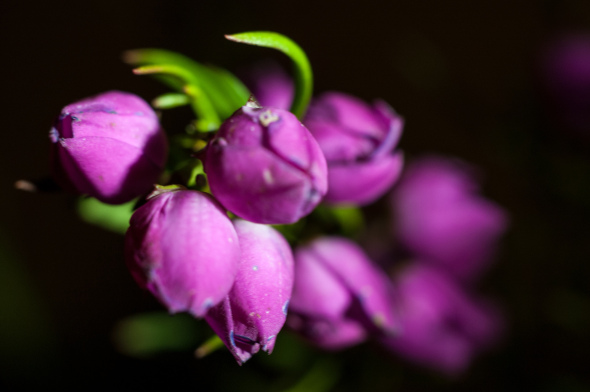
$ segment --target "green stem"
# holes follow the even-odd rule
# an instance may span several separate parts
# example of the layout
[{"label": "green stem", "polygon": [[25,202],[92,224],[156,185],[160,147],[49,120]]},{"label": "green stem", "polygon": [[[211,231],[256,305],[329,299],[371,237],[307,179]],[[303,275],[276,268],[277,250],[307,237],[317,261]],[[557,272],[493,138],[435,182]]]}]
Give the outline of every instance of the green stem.
[{"label": "green stem", "polygon": [[201,359],[213,352],[225,346],[223,342],[216,334],[206,341],[198,348],[196,349],[195,354],[197,358]]},{"label": "green stem", "polygon": [[293,62],[295,66],[295,94],[291,108],[291,112],[295,114],[300,120],[304,116],[310,101],[312,95],[313,85],[313,77],[310,63],[304,51],[293,41],[287,37],[278,33],[264,31],[248,32],[224,36],[232,41],[258,46],[272,48],[280,51],[287,55]]}]

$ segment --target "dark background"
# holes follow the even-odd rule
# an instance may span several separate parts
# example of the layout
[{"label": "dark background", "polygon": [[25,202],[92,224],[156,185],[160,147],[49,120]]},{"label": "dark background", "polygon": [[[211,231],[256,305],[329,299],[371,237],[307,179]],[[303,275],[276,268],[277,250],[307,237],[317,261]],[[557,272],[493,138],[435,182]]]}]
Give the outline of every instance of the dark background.
[{"label": "dark background", "polygon": [[[113,327],[120,319],[138,312],[161,309],[157,302],[136,287],[122,261],[123,238],[83,223],[76,216],[73,199],[63,194],[30,194],[13,190],[15,180],[40,178],[48,174],[48,131],[53,119],[67,103],[111,89],[129,90],[149,100],[166,90],[150,78],[134,76],[119,57],[125,49],[161,46],[235,71],[269,55],[282,60],[267,49],[249,47],[225,41],[222,35],[252,30],[274,30],[291,37],[305,49],[314,68],[316,93],[335,88],[368,100],[383,98],[407,119],[401,146],[409,159],[429,151],[459,157],[481,168],[484,193],[510,211],[511,227],[503,241],[497,264],[483,283],[482,290],[503,304],[509,322],[505,338],[494,350],[478,358],[463,377],[449,378],[396,359],[367,344],[336,356],[336,390],[484,390],[589,391],[590,347],[590,248],[588,223],[590,216],[590,133],[568,133],[551,121],[553,109],[543,98],[537,63],[546,43],[560,33],[590,29],[590,4],[586,1],[439,1],[381,2],[372,0],[327,2],[311,1],[288,2],[109,0],[78,2],[0,2],[0,55],[2,71],[2,129],[0,182],[3,212],[0,227],[0,389],[23,390],[55,385],[84,391],[117,386],[134,388],[181,387],[204,390],[279,389],[295,384],[307,366],[286,351],[276,353],[278,364],[256,358],[240,369],[226,351],[197,362],[188,350],[147,359],[132,358],[118,353],[112,342]],[[187,119],[166,111],[162,121],[168,130],[182,129]],[[307,349],[308,359],[323,356]]]}]

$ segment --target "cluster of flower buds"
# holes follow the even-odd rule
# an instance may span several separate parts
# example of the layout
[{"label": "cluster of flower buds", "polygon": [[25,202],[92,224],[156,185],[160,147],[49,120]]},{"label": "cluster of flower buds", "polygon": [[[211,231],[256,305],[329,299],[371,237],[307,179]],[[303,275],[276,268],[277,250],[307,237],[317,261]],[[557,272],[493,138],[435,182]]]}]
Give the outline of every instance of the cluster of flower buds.
[{"label": "cluster of flower buds", "polygon": [[241,220],[231,221],[219,203],[209,195],[201,192],[176,188],[162,191],[152,197],[134,213],[126,238],[126,261],[138,283],[149,290],[172,312],[188,312],[199,318],[205,317],[241,364],[261,348],[270,353],[273,349],[276,336],[284,324],[293,281],[293,263],[291,251],[287,243],[277,231],[268,226]]},{"label": "cluster of flower buds", "polygon": [[[416,262],[392,279],[350,238],[307,230],[294,231],[302,237],[292,239],[296,246],[294,254],[284,237],[270,224],[290,225],[311,214],[322,200],[335,217],[333,205],[363,206],[387,194],[400,175],[404,158],[397,148],[404,121],[382,100],[370,105],[345,93],[329,92],[311,100],[310,82],[307,97],[279,70],[264,71],[250,87],[262,104],[240,93],[247,90],[235,77],[212,71],[175,53],[149,50],[132,55],[149,65],[137,72],[169,72],[180,79],[169,84],[183,94],[170,94],[159,102],[192,103],[199,121],[194,124],[199,136],[187,135],[191,146],[206,145],[201,151],[192,147],[182,162],[187,162],[193,178],[180,185],[170,184],[177,168],[162,175],[167,162],[168,144],[156,114],[143,99],[128,93],[112,91],[65,106],[51,131],[52,165],[56,179],[63,188],[113,205],[138,199],[125,236],[125,261],[138,284],[151,292],[171,313],[187,312],[197,318],[204,318],[241,365],[260,350],[271,353],[284,323],[314,345],[331,350],[347,348],[372,336],[393,350],[412,359],[453,373],[464,368],[475,350],[496,336],[498,316],[480,301],[469,298],[466,287],[481,275],[507,222],[501,208],[475,195],[476,184],[464,170],[437,158],[413,166],[393,198],[397,234]],[[293,45],[276,34],[267,42]],[[261,43],[269,33],[261,32],[253,41]],[[314,224],[314,215],[302,224],[305,229]],[[205,186],[195,180],[206,175]],[[149,69],[150,61],[160,65]]]},{"label": "cluster of flower buds", "polygon": [[[271,353],[277,335],[285,322],[287,308],[293,284],[293,257],[289,245],[278,232],[270,227],[243,220],[232,221],[218,199],[229,205],[232,211],[255,222],[274,223],[291,223],[312,211],[326,191],[326,166],[324,158],[312,136],[291,113],[281,110],[244,106],[222,125],[218,135],[210,144],[205,162],[208,167],[214,196],[179,186],[159,187],[133,215],[126,236],[125,255],[127,264],[138,284],[149,290],[171,313],[188,312],[198,318],[206,318],[241,364],[260,349]],[[167,143],[155,113],[146,103],[135,95],[119,92],[109,92],[66,106],[49,136],[53,144],[54,168],[57,180],[67,188],[112,204],[125,202],[145,194],[152,189],[163,168],[167,150]],[[259,202],[249,207],[251,199]]]}]

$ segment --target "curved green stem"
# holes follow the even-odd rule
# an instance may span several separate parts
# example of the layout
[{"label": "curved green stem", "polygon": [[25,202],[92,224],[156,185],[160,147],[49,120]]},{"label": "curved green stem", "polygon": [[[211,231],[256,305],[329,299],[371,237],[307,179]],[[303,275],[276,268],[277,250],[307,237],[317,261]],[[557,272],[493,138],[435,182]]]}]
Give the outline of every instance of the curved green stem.
[{"label": "curved green stem", "polygon": [[265,31],[259,31],[255,32],[248,32],[224,36],[232,41],[258,46],[272,48],[280,51],[287,55],[293,62],[295,66],[295,96],[292,103],[291,110],[299,119],[303,118],[312,95],[313,85],[313,77],[310,63],[304,51],[293,41],[287,37],[278,33]]}]

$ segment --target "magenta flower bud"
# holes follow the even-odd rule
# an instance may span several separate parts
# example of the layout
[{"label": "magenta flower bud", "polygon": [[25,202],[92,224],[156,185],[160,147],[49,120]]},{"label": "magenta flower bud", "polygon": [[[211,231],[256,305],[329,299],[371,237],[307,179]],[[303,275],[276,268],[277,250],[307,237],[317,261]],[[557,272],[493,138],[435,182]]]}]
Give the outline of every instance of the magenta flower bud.
[{"label": "magenta flower bud", "polygon": [[276,63],[268,61],[254,68],[247,76],[244,81],[252,93],[258,103],[263,106],[268,106],[285,110],[289,110],[293,100],[295,87],[293,81],[289,75]]},{"label": "magenta flower bud", "polygon": [[64,188],[75,192],[92,196],[104,202],[114,204],[123,203],[148,192],[152,188],[163,168],[167,157],[167,141],[155,113],[145,101],[133,94],[116,91],[112,91],[82,100],[64,107],[49,135],[52,142],[52,165],[56,179]]},{"label": "magenta flower bud", "polygon": [[312,101],[304,122],[319,143],[328,163],[328,192],[323,200],[330,203],[349,203],[363,205],[372,202],[388,191],[400,175],[403,164],[403,158],[401,152],[393,152],[400,138],[404,122],[386,103],[379,101],[372,107],[351,96],[336,92],[329,92]]},{"label": "magenta flower bud", "polygon": [[196,191],[178,190],[165,192],[152,198],[133,214],[125,240],[125,253],[127,265],[137,282],[143,287],[148,289],[172,313],[186,311],[197,317],[203,317],[209,309],[224,299],[231,288],[237,273],[240,252],[237,235],[233,226],[225,211],[210,195]]},{"label": "magenta flower bud", "polygon": [[241,108],[222,124],[217,134],[207,147],[204,164],[212,193],[228,210],[245,219],[256,223],[279,224],[291,224],[310,213],[321,200],[327,189],[327,171],[325,159],[317,143],[310,133],[292,113],[281,109],[253,107],[250,104]]},{"label": "magenta flower bud", "polygon": [[467,167],[458,163],[444,158],[430,157],[416,162],[408,168],[403,179],[395,191],[392,198],[395,222],[395,229],[401,241],[412,253],[420,258],[439,265],[454,276],[464,281],[473,281],[482,274],[492,258],[497,241],[507,227],[507,217],[505,212],[494,203],[478,195],[478,187]]},{"label": "magenta flower bud", "polygon": [[443,273],[422,263],[416,263],[402,272],[396,281],[399,297],[399,311],[401,328],[399,336],[383,339],[384,344],[394,352],[414,362],[451,374],[458,374],[464,371],[476,354],[493,343],[501,332],[501,319],[496,308],[487,302],[471,297]]},{"label": "magenta flower bud", "polygon": [[358,245],[348,239],[336,237],[323,237],[303,247],[298,248],[295,253],[295,280],[288,321],[288,325],[322,348],[331,349],[338,349],[353,345],[363,340],[367,333],[391,334],[396,332],[397,326],[394,314],[393,291],[391,283],[383,271],[373,264]]},{"label": "magenta flower bud", "polygon": [[237,219],[234,224],[239,240],[241,255],[238,272],[233,286],[228,296],[218,305],[210,310],[206,317],[207,322],[221,338],[237,360],[240,365],[261,349],[270,354],[274,347],[276,338],[285,321],[293,284],[293,258],[290,247],[283,237],[272,227]]}]

